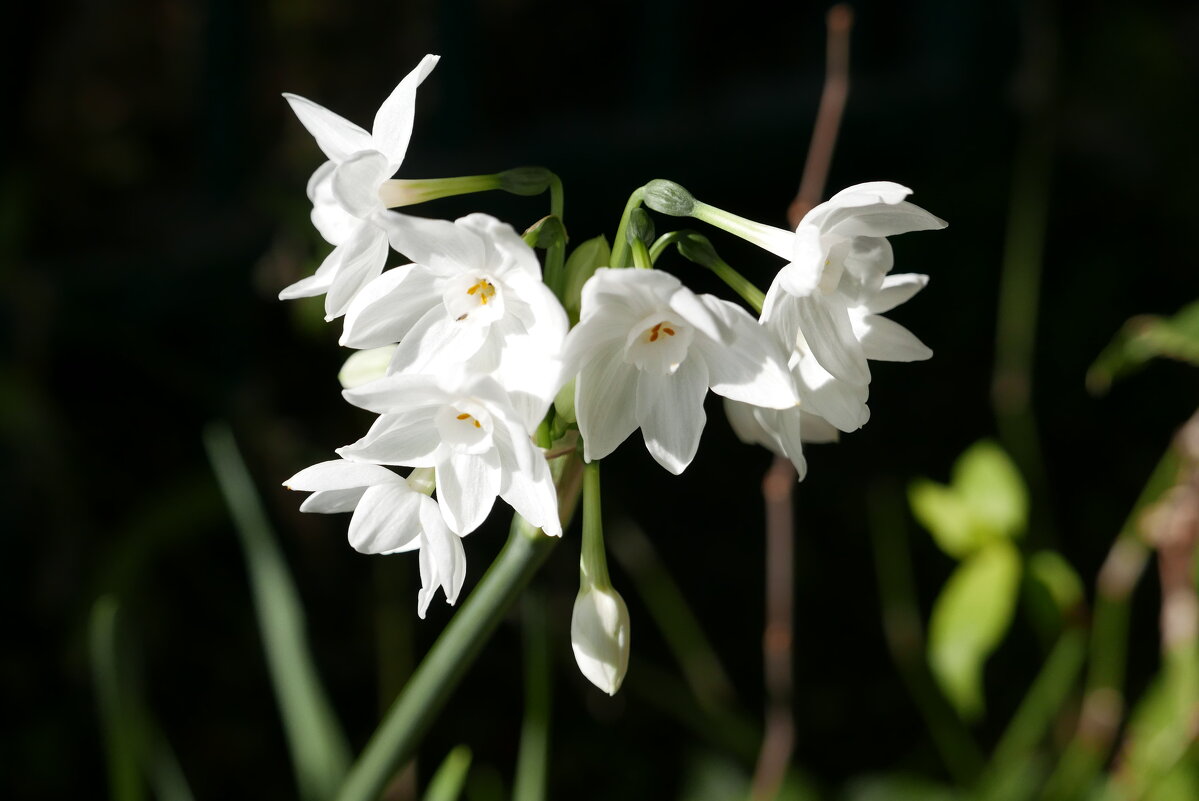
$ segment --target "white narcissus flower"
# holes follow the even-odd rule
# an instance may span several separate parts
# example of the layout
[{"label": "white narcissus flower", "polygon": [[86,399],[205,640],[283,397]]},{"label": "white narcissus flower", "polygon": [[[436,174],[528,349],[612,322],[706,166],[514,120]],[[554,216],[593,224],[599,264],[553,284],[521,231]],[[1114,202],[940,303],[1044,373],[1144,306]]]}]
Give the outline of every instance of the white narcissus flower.
[{"label": "white narcissus flower", "polygon": [[451,530],[463,536],[483,524],[498,494],[524,518],[550,536],[561,536],[556,491],[544,453],[536,447],[502,387],[488,376],[457,377],[393,374],[342,393],[353,404],[381,414],[368,432],[360,441],[337,450],[339,456],[357,462],[435,468],[438,500],[442,516]]},{"label": "white narcissus flower", "polygon": [[801,401],[805,410],[819,415],[842,431],[854,431],[868,420],[867,398],[870,373],[867,360],[911,361],[929,358],[932,352],[904,328],[878,315],[909,298],[928,281],[924,275],[887,276],[895,261],[887,235],[946,227],[942,220],[903,200],[911,191],[891,182],[875,182],[849,187],[805,215],[795,233],[792,261],[780,270],[767,293],[761,322],[793,349],[792,366],[798,370]]},{"label": "white narcissus flower", "polygon": [[448,603],[454,604],[463,585],[466,567],[464,550],[460,541],[446,526],[436,503],[426,495],[411,488],[404,478],[383,466],[340,460],[331,460],[307,467],[283,483],[288,489],[314,492],[301,504],[300,511],[326,513],[353,512],[348,533],[350,544],[360,552],[370,554],[391,554],[419,549],[419,563],[422,587],[418,595],[418,615],[424,619],[430,601],[437,588],[442,587]]},{"label": "white narcissus flower", "polygon": [[326,320],[341,316],[356,293],[382,271],[388,251],[388,240],[380,219],[385,211],[386,199],[380,194],[404,159],[412,131],[416,89],[438,62],[438,56],[428,54],[397,86],[379,108],[370,133],[316,103],[294,94],[284,94],[292,109],[328,159],[313,174],[308,183],[308,196],[313,204],[312,221],[325,239],[335,247],[314,274],[282,290],[281,299],[326,295]]},{"label": "white narcissus flower", "polygon": [[388,371],[433,374],[464,371],[492,376],[508,391],[529,432],[537,428],[557,390],[561,351],[568,327],[568,318],[560,302],[543,282],[536,253],[510,226],[486,214],[473,214],[452,222],[391,214],[388,228],[393,246],[415,261],[388,271],[364,287],[347,310],[341,344],[356,348],[370,348],[399,341]]},{"label": "white narcissus flower", "polygon": [[610,695],[617,692],[627,672],[630,649],[630,619],[626,605],[619,593],[609,586],[605,587],[585,583],[580,589],[574,604],[571,622],[571,642],[576,661],[583,675],[597,687]]},{"label": "white narcissus flower", "polygon": [[580,323],[567,336],[563,378],[576,376],[575,409],[587,461],[604,458],[640,426],[649,452],[663,467],[678,475],[694,458],[706,418],[702,405],[709,387],[717,394],[773,408],[789,408],[799,402],[780,345],[742,308],[708,295],[696,296],[671,275],[654,270],[599,268],[583,287]]}]

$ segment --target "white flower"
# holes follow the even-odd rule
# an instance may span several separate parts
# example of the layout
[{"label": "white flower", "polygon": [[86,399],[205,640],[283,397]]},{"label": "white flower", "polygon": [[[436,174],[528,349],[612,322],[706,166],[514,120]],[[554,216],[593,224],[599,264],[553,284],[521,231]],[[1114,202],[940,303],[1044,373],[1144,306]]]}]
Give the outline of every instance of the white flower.
[{"label": "white flower", "polygon": [[348,533],[350,544],[360,552],[370,554],[389,554],[419,549],[419,562],[422,587],[418,595],[418,615],[424,618],[430,601],[437,588],[442,587],[448,603],[454,604],[462,587],[466,568],[464,551],[460,540],[446,527],[436,501],[411,488],[403,477],[380,465],[338,460],[331,460],[307,467],[283,483],[289,489],[314,492],[301,504],[300,511],[326,513],[353,512]]},{"label": "white flower", "polygon": [[902,200],[911,190],[887,181],[852,186],[809,211],[796,230],[791,262],[778,273],[767,294],[761,322],[793,350],[791,364],[799,376],[800,397],[805,409],[822,417],[842,431],[854,431],[869,419],[866,404],[870,374],[867,359],[909,361],[929,358],[931,351],[906,329],[878,315],[909,298],[928,281],[924,275],[887,276],[895,260],[886,235],[945,227],[945,223],[922,209]]},{"label": "white flower", "polygon": [[583,287],[580,323],[568,334],[563,377],[576,376],[575,409],[588,461],[605,457],[640,426],[649,452],[663,467],[679,475],[694,458],[705,421],[703,402],[709,387],[720,395],[773,408],[793,407],[798,400],[780,346],[742,308],[709,295],[697,296],[668,274],[653,270],[599,268]]},{"label": "white flower", "polygon": [[337,451],[341,457],[358,462],[435,468],[440,511],[450,529],[462,536],[474,530],[486,519],[498,494],[524,518],[553,537],[561,535],[556,492],[544,454],[533,443],[502,387],[488,376],[457,377],[394,374],[342,393],[353,404],[381,414],[363,439]]},{"label": "white flower", "polygon": [[388,251],[387,236],[379,221],[386,207],[380,192],[404,159],[412,131],[416,89],[435,66],[439,56],[428,55],[397,86],[379,108],[370,133],[310,100],[293,94],[284,95],[302,124],[306,127],[329,160],[314,172],[308,183],[308,195],[313,204],[312,221],[324,238],[335,246],[314,274],[284,289],[279,297],[285,299],[326,294],[326,318],[331,320],[343,314],[350,301],[363,286],[382,271]]},{"label": "white flower", "polygon": [[508,391],[531,432],[544,415],[558,388],[559,361],[568,326],[566,313],[553,293],[542,283],[540,265],[532,248],[508,225],[484,214],[473,214],[453,222],[393,215],[389,229],[393,246],[415,261],[388,271],[364,287],[347,311],[341,344],[357,348],[370,348],[400,341],[388,372],[437,373],[462,370],[494,376]]},{"label": "white flower", "polygon": [[594,685],[612,696],[618,691],[627,671],[630,648],[630,620],[627,608],[621,596],[610,586],[602,588],[588,583],[581,587],[574,604],[571,622],[571,644],[580,671]]}]

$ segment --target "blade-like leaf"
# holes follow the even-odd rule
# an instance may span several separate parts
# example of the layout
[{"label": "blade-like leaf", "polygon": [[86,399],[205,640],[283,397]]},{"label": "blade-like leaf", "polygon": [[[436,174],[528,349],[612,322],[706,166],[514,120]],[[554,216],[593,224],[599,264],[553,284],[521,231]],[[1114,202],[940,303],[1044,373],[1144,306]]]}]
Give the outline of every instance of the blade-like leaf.
[{"label": "blade-like leaf", "polygon": [[974,718],[983,712],[982,674],[985,662],[1006,634],[1012,619],[1019,586],[1021,563],[1019,553],[1007,540],[994,540],[965,560],[951,576],[935,602],[930,622],[928,650],[930,666],[941,688],[963,717]]},{"label": "blade-like leaf", "polygon": [[307,801],[322,801],[333,798],[346,774],[350,760],[347,742],[320,682],[307,642],[304,614],[298,594],[231,432],[225,425],[211,426],[205,433],[205,444],[211,463],[238,530],[246,560],[256,615],[301,797]]},{"label": "blade-like leaf", "polygon": [[1110,343],[1099,355],[1089,369],[1086,378],[1087,387],[1092,393],[1101,394],[1107,391],[1113,381],[1134,371],[1150,359],[1164,357],[1199,365],[1199,301],[1188,305],[1169,318],[1147,315],[1138,316],[1127,321]]},{"label": "blade-like leaf", "polygon": [[422,801],[456,801],[459,797],[466,780],[472,759],[472,753],[468,747],[461,745],[452,749],[437,770],[431,780]]}]

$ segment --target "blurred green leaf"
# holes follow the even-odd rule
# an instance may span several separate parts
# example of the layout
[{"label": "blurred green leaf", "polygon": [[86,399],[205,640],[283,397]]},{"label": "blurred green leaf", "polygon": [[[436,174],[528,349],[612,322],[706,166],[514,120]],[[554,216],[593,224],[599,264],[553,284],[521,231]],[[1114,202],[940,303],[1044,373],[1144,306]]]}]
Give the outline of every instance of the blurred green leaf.
[{"label": "blurred green leaf", "polygon": [[846,801],[955,801],[961,797],[960,793],[953,789],[926,779],[906,774],[897,773],[879,776],[871,776],[853,780],[846,788],[844,796]]},{"label": "blurred green leaf", "polygon": [[927,479],[916,479],[909,487],[909,502],[914,516],[932,535],[937,545],[947,554],[960,560],[978,548],[985,538],[985,534],[977,525],[972,511],[964,499],[953,489]]},{"label": "blurred green leaf", "polygon": [[467,746],[461,745],[450,751],[433,776],[423,797],[423,801],[456,801],[462,792],[472,760],[472,752]]},{"label": "blurred green leaf", "polygon": [[101,722],[101,728],[108,760],[108,773],[110,797],[115,801],[136,801],[146,797],[139,766],[139,742],[142,738],[138,728],[129,687],[130,678],[120,665],[118,641],[118,602],[112,596],[103,596],[93,604],[89,630],[90,657]]},{"label": "blurred green leaf", "polygon": [[1046,550],[1035,553],[1028,558],[1026,565],[1029,579],[1045,590],[1059,615],[1063,617],[1083,603],[1085,590],[1083,584],[1072,566],[1060,554]]},{"label": "blurred green leaf", "polygon": [[320,801],[334,797],[349,768],[349,747],[317,674],[307,640],[305,617],[298,593],[231,432],[225,425],[211,425],[205,432],[204,445],[236,526],[246,560],[254,604],[274,692],[278,703],[301,797],[309,801]]},{"label": "blurred green leaf", "polygon": [[955,463],[949,487],[921,477],[910,484],[908,496],[913,515],[931,533],[936,544],[949,556],[961,560],[993,540],[1020,536],[1027,526],[1028,510],[1027,489],[1017,469],[1005,452],[993,442],[984,440],[968,448]]},{"label": "blurred green leaf", "polygon": [[1091,366],[1086,377],[1087,388],[1098,395],[1107,391],[1113,381],[1134,371],[1150,359],[1164,357],[1199,365],[1199,300],[1184,307],[1171,318],[1148,315],[1138,316],[1128,320]]},{"label": "blurred green leaf", "polygon": [[146,797],[147,783],[154,797],[163,801],[193,801],[193,795],[171,747],[162,734],[144,702],[139,680],[137,666],[128,637],[123,634],[119,602],[112,596],[101,596],[93,604],[89,628],[90,656],[108,762],[110,796],[115,801],[133,801]]},{"label": "blurred green leaf", "polygon": [[972,511],[979,523],[1000,536],[1013,537],[1022,534],[1027,525],[1028,509],[1028,495],[1024,482],[1010,457],[993,441],[983,440],[973,445],[960,456],[953,469],[952,485]]},{"label": "blurred green leaf", "polygon": [[1013,616],[1021,571],[1020,555],[1014,546],[1004,540],[995,540],[966,559],[950,577],[934,604],[930,624],[928,650],[931,669],[942,689],[964,718],[976,718],[983,710],[982,675],[984,663],[1006,634]]}]

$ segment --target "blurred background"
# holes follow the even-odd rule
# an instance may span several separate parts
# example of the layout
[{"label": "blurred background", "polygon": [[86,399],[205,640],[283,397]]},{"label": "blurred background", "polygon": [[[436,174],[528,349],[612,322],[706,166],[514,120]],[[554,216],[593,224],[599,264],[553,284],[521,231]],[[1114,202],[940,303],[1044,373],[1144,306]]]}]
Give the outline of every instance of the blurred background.
[{"label": "blurred background", "polygon": [[[301,516],[281,480],[361,436],[371,416],[342,402],[335,375],[345,355],[316,303],[279,303],[278,290],[313,270],[328,249],[310,227],[304,184],[322,156],[279,94],[294,91],[365,125],[394,84],[428,52],[443,58],[418,94],[416,125],[401,177],[442,177],[545,164],[566,182],[566,224],[575,242],[614,231],[627,194],[651,178],[672,178],[706,202],[780,226],[799,181],[823,79],[826,4],[660,0],[591,4],[514,0],[379,3],[97,0],[14,6],[0,35],[6,103],[0,188],[0,330],[8,355],[0,369],[7,522],[0,576],[8,623],[0,658],[0,790],[6,797],[61,798],[95,794],[107,781],[86,642],[89,610],[101,594],[119,598],[147,700],[198,798],[294,796],[285,741],[268,679],[239,545],[201,443],[205,425],[226,420],[238,440],[303,598],[315,660],[355,752],[453,610],[439,602],[416,620],[417,559],[362,557],[345,544],[346,517]],[[1199,180],[1199,6],[1167,3],[854,2],[852,85],[827,191],[868,180],[900,181],[949,229],[894,238],[897,271],[928,273],[930,286],[893,315],[936,352],[929,363],[874,366],[870,424],[833,446],[812,446],[796,502],[795,766],[831,794],[867,775],[902,770],[936,781],[947,777],[885,642],[867,514],[872,493],[894,498],[917,475],[945,481],[954,458],[979,438],[1001,435],[1033,486],[1032,541],[1063,553],[1088,587],[1154,464],[1196,405],[1197,373],[1188,365],[1159,360],[1100,395],[1087,392],[1086,370],[1130,316],[1173,313],[1196,297],[1194,196]],[[764,545],[760,485],[769,454],[739,444],[713,400],[699,457],[681,478],[664,473],[633,437],[604,466],[607,516],[637,523],[712,641],[744,720],[761,727]],[[554,668],[550,798],[673,798],[750,770],[754,752],[690,726],[664,693],[680,673],[627,565],[612,559],[613,578],[633,613],[633,654],[626,689],[610,700],[585,682],[574,667],[567,634],[577,579],[577,531],[571,531],[534,582],[548,609]],[[457,743],[475,752],[467,798],[499,798],[511,780],[522,707],[521,641],[515,616],[490,642],[422,746],[422,777]],[[993,742],[1039,666],[1041,644],[1019,620],[986,671],[988,716],[973,727],[981,743]],[[992,395],[1004,254],[1030,277],[1005,314],[1032,346],[1031,372],[1017,366]],[[1150,570],[1134,601],[1128,691],[1142,689],[1158,665],[1156,578]],[[444,218],[484,210],[523,228],[545,214],[545,199],[494,195],[441,200],[411,211]],[[954,566],[902,511],[889,524],[908,530],[922,614]],[[765,288],[778,261],[716,232],[711,237],[725,258]],[[468,592],[505,539],[500,516],[467,539]],[[695,290],[731,294],[689,264],[665,262]],[[1002,405],[1029,387],[1033,415]]]}]

